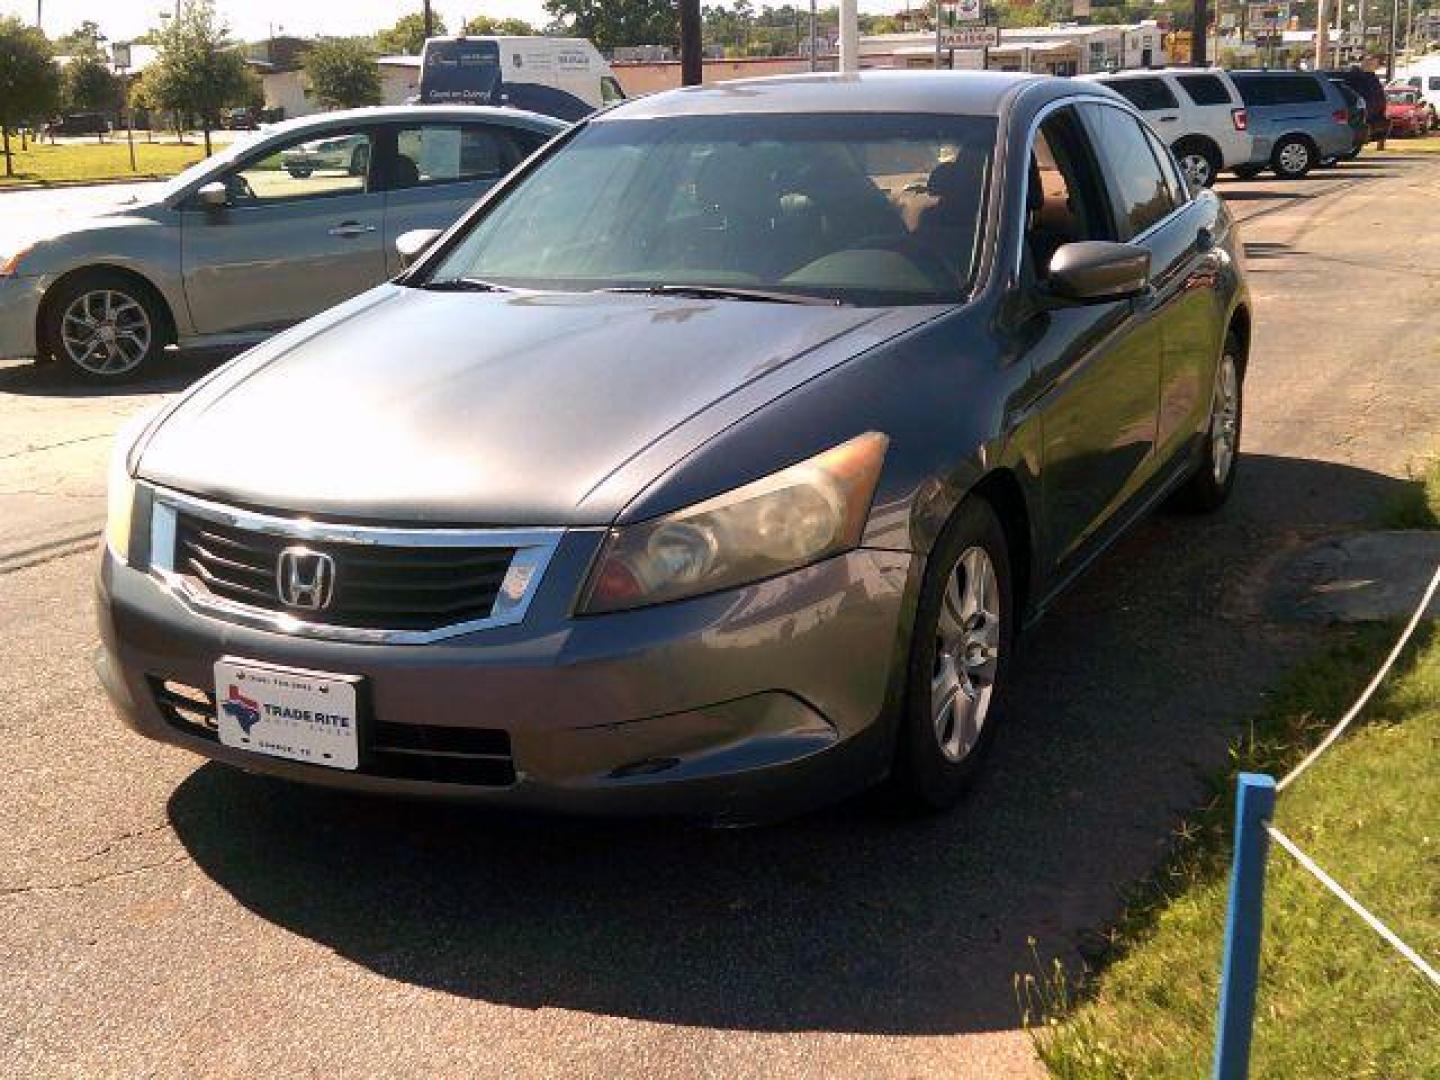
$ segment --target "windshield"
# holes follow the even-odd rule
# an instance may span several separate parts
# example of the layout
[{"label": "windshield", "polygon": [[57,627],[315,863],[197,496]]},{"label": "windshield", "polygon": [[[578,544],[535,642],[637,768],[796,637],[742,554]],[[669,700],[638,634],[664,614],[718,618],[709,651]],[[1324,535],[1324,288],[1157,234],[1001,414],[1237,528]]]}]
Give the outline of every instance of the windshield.
[{"label": "windshield", "polygon": [[430,285],[472,280],[503,287],[568,291],[693,286],[744,288],[863,304],[954,302],[966,289],[973,273],[996,125],[991,117],[871,114],[769,115],[756,114],[603,121],[589,125],[503,196],[426,276]]}]

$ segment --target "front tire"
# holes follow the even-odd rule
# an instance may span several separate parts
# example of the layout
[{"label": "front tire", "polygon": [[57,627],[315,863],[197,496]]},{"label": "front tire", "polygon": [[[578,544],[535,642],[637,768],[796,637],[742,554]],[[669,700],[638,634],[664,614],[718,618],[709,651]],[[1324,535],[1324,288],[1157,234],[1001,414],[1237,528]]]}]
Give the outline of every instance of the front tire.
[{"label": "front tire", "polygon": [[165,323],[161,304],[150,290],[126,275],[99,270],[78,273],[58,285],[46,299],[40,334],[45,351],[68,365],[72,373],[91,381],[115,383],[128,380],[157,358],[164,348],[162,329]]},{"label": "front tire", "polygon": [[1177,493],[1175,502],[1180,509],[1201,513],[1215,511],[1227,501],[1233,488],[1238,467],[1243,415],[1243,380],[1239,342],[1233,333],[1227,336],[1216,371],[1211,410],[1200,467]]},{"label": "front tire", "polygon": [[1011,570],[1005,533],[992,508],[980,497],[970,497],[957,510],[930,555],[916,615],[907,672],[907,690],[897,743],[893,785],[904,801],[915,809],[932,813],[952,807],[972,784],[992,743],[1005,693],[1013,642],[1014,608]]}]

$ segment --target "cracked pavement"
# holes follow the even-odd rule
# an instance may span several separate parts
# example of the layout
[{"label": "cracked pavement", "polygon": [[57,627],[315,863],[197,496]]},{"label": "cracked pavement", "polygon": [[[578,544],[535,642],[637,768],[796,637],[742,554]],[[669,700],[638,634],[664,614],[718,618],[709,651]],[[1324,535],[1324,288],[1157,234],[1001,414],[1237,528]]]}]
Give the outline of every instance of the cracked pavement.
[{"label": "cracked pavement", "polygon": [[91,544],[99,526],[109,434],[209,366],[205,358],[177,358],[155,381],[114,396],[69,388],[47,371],[0,364],[0,822],[0,1076],[503,1074],[509,1076],[1038,1076],[1018,1024],[1012,976],[1054,956],[1075,965],[1118,909],[1120,890],[1154,865],[1199,789],[1195,770],[1212,765],[1279,675],[1318,640],[1322,627],[1274,619],[1265,609],[1265,585],[1288,554],[1318,537],[1366,525],[1399,489],[1408,464],[1437,448],[1440,230],[1421,228],[1440,199],[1440,158],[1399,152],[1290,184],[1221,182],[1242,219],[1257,310],[1240,486],[1230,507],[1211,519],[1159,516],[1145,523],[1059,604],[1028,640],[1013,710],[985,781],[955,815],[923,822],[898,820],[866,799],[765,830],[705,831],[671,826],[541,820],[327,794],[249,778],[131,736],[111,716],[92,673]]}]

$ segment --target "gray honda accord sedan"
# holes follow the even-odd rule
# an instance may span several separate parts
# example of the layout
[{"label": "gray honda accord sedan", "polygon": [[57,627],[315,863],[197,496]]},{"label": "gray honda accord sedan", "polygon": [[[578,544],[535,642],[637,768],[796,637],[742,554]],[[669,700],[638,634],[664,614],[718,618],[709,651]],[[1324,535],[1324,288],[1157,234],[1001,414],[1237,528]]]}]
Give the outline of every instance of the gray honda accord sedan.
[{"label": "gray honda accord sedan", "polygon": [[503,182],[396,278],[286,332],[223,367],[121,443],[114,463],[100,579],[101,677],[124,720],[142,734],[254,772],[365,791],[461,797],[570,811],[686,813],[727,820],[777,816],[887,778],[916,806],[942,809],[964,792],[1002,724],[1019,628],[1146,511],[1165,499],[1204,511],[1223,503],[1235,480],[1251,313],[1231,217],[1214,193],[1189,191],[1165,145],[1122,98],[1092,84],[1015,74],[896,72],[735,82],[635,99],[579,124]]}]

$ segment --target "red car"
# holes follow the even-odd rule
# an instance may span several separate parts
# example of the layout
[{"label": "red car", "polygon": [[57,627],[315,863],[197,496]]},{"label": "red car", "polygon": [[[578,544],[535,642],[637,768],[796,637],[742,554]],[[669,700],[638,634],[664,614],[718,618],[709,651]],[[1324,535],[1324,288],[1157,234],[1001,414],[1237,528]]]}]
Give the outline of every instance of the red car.
[{"label": "red car", "polygon": [[1425,134],[1430,129],[1430,113],[1428,107],[1416,90],[1389,90],[1387,94],[1386,115],[1392,134],[1417,136]]}]

